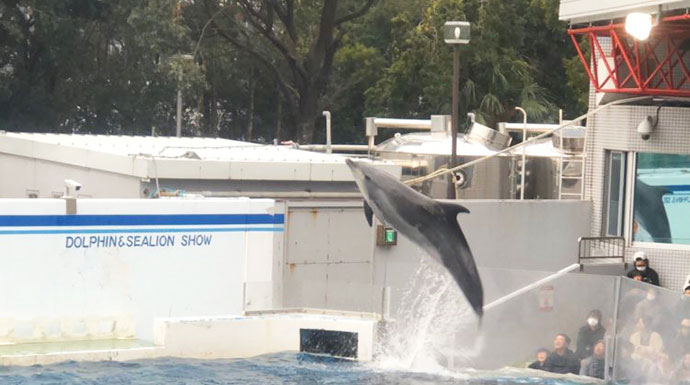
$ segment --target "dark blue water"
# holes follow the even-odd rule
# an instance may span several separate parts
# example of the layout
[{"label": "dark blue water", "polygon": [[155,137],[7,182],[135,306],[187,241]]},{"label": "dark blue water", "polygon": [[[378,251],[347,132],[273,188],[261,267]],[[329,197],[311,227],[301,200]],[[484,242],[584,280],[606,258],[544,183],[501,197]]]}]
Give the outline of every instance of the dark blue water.
[{"label": "dark blue water", "polygon": [[542,378],[497,372],[493,374],[472,372],[473,374],[449,376],[381,370],[372,365],[292,353],[284,353],[246,359],[224,360],[197,360],[168,358],[126,362],[97,362],[93,363],[71,362],[46,366],[16,367],[0,367],[0,384],[5,385],[29,384],[34,385],[85,384],[112,385],[209,385],[224,384],[261,385],[284,384],[323,384],[327,385],[354,384],[370,385],[389,384],[416,385],[439,384],[473,384],[482,385],[505,384],[557,384],[568,385],[582,383],[564,379]]}]

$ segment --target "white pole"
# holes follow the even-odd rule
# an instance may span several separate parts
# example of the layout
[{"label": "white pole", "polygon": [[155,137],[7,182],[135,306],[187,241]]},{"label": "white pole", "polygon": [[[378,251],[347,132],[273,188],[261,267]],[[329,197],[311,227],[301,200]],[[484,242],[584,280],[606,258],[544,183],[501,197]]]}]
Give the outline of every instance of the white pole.
[{"label": "white pole", "polygon": [[[521,179],[521,186],[520,199],[524,201],[525,183],[525,170],[526,162],[525,149],[523,146],[522,151],[522,156]],[[519,107],[515,107],[515,109],[521,112],[523,116],[523,142],[527,142],[527,116],[526,112],[523,108]]]},{"label": "white pole", "polygon": [[323,115],[326,119],[326,153],[330,154],[332,151],[331,130],[331,115],[330,111],[323,111]]},{"label": "white pole", "polygon": [[177,93],[177,105],[176,126],[176,137],[181,137],[181,131],[182,109],[182,92],[180,88],[178,88]]},{"label": "white pole", "polygon": [[483,307],[485,311],[504,303],[517,296],[551,281],[564,275],[576,269],[581,265],[578,264],[573,264],[553,274],[535,282],[519,289],[505,296],[498,299]]}]

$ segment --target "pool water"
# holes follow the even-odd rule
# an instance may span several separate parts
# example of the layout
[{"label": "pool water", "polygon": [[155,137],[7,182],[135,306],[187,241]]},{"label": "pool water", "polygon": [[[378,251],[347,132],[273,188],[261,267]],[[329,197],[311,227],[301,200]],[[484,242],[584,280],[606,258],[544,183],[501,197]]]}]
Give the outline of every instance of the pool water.
[{"label": "pool water", "polygon": [[290,384],[319,384],[332,385],[349,384],[376,385],[391,384],[414,385],[449,384],[561,384],[566,385],[588,383],[577,377],[537,377],[533,371],[518,369],[489,372],[469,371],[457,373],[436,374],[416,373],[379,369],[375,365],[295,353],[280,353],[245,359],[223,360],[200,360],[169,358],[124,362],[69,362],[46,366],[16,367],[0,367],[0,384],[7,385],[29,384],[54,385],[64,384],[91,385],[118,385],[122,384],[143,385],[199,385],[232,384],[255,385]]}]

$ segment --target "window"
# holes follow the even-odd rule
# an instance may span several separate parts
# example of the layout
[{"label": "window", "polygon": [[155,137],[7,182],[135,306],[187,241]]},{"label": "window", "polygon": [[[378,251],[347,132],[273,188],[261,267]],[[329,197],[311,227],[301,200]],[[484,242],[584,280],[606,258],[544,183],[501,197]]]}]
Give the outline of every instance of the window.
[{"label": "window", "polygon": [[690,244],[690,155],[663,154],[653,153],[638,153],[636,161],[633,213],[633,241],[675,244]]},{"label": "window", "polygon": [[606,213],[604,219],[604,226],[603,231],[605,236],[622,236],[625,188],[625,153],[618,151],[608,151],[606,158],[606,175],[608,176],[606,181],[605,194]]}]

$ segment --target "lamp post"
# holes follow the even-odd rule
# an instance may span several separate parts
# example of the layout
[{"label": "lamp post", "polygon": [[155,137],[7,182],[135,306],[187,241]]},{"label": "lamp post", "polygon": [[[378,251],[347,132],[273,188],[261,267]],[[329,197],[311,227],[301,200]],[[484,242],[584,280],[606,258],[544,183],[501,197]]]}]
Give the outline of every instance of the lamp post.
[{"label": "lamp post", "polygon": [[[522,151],[522,155],[521,159],[522,163],[521,168],[521,182],[520,199],[524,201],[525,183],[526,161],[526,157],[525,153],[526,149],[523,145],[521,149]],[[523,134],[522,141],[525,142],[527,141],[527,113],[523,108],[519,107],[515,107],[515,111],[516,110],[522,113],[523,117]]]},{"label": "lamp post", "polygon": [[[460,73],[459,50],[459,45],[469,43],[470,39],[471,26],[469,22],[457,21],[449,21],[444,24],[444,42],[453,46],[453,74],[452,97],[451,137],[452,143],[451,149],[450,168],[456,167],[457,162],[457,144],[458,122],[458,110],[459,88]],[[455,187],[451,182],[449,185],[449,198],[455,198]]]},{"label": "lamp post", "polygon": [[[176,137],[181,137],[182,129],[182,89],[183,71],[180,67],[178,77],[177,97],[176,118]],[[179,54],[175,56],[181,61],[194,61],[194,56],[187,54]]]}]

